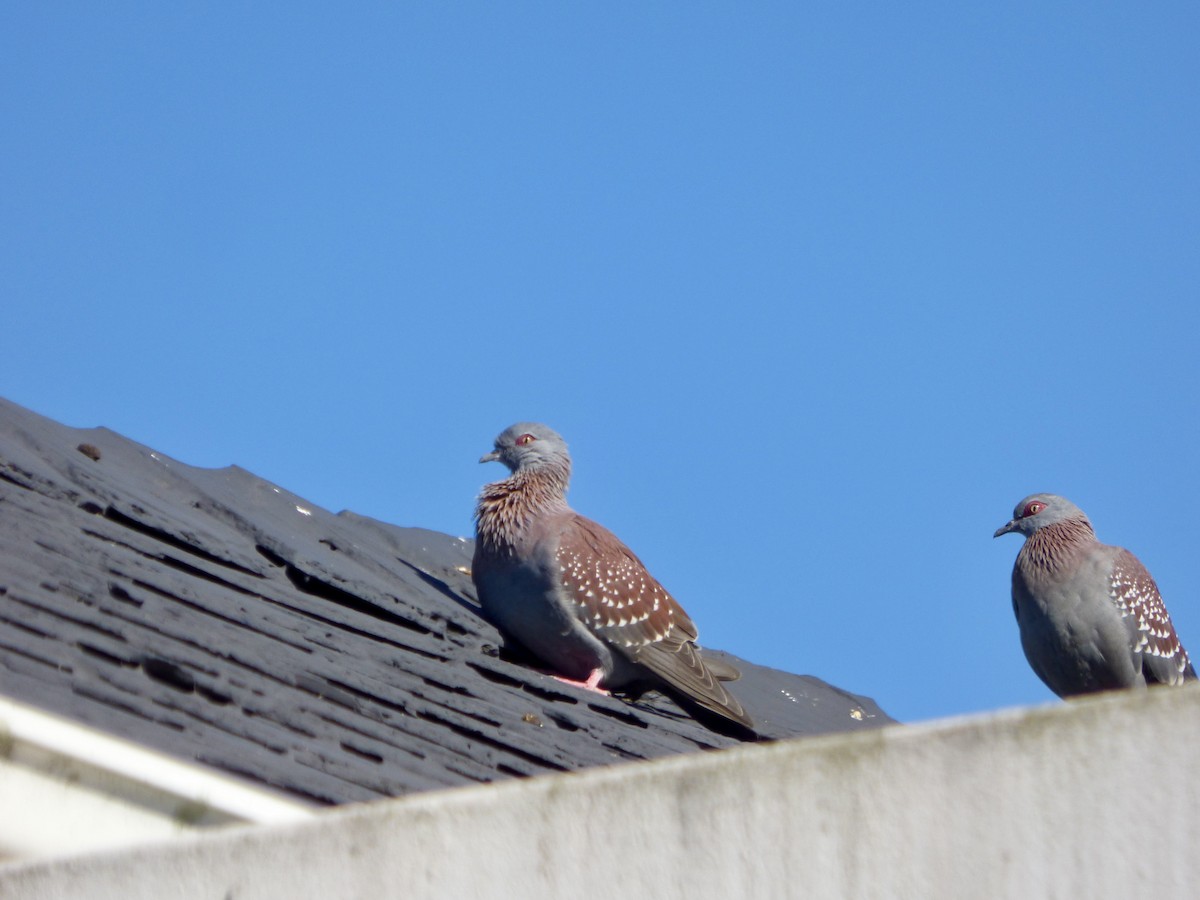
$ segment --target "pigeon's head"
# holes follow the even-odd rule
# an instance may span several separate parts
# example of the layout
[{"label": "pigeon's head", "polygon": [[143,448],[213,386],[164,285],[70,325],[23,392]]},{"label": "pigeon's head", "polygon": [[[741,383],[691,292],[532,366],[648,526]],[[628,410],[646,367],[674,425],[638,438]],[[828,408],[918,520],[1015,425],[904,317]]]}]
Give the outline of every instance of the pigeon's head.
[{"label": "pigeon's head", "polygon": [[1028,496],[1020,501],[1015,507],[1012,519],[994,533],[994,538],[1012,532],[1016,532],[1028,537],[1041,528],[1050,525],[1070,520],[1080,520],[1091,525],[1086,516],[1080,509],[1068,500],[1060,496],[1046,493],[1039,493]]},{"label": "pigeon's head", "polygon": [[503,462],[512,472],[539,468],[551,465],[558,467],[569,463],[570,459],[566,443],[560,435],[546,425],[527,422],[520,422],[509,427],[496,438],[493,450],[480,458],[481,463],[495,461]]}]

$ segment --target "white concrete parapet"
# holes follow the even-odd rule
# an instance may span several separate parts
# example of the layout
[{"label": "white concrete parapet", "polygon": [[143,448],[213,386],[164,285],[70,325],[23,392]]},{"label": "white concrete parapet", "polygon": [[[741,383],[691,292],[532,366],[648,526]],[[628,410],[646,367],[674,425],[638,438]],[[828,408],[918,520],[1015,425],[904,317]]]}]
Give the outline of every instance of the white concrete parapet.
[{"label": "white concrete parapet", "polygon": [[412,797],[331,811],[309,822],[277,826],[233,827],[165,844],[0,868],[0,897],[39,900],[85,897],[100,900],[363,898],[697,898],[1071,898],[1188,897],[1200,895],[1200,763],[1200,686],[1094,698],[1074,703],[853,734],[811,738]]}]

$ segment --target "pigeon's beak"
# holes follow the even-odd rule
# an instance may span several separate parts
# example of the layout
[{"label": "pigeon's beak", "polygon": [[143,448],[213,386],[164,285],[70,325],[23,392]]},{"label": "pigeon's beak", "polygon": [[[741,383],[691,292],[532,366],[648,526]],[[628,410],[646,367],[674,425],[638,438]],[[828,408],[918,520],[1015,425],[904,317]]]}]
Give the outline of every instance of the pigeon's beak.
[{"label": "pigeon's beak", "polygon": [[479,459],[479,463],[485,463],[495,461],[499,461],[500,457],[499,452],[494,450],[484,455]]},{"label": "pigeon's beak", "polygon": [[997,538],[1003,535],[1011,532],[1015,530],[1017,526],[1017,520],[1013,519],[1000,528],[995,531],[993,537]]}]

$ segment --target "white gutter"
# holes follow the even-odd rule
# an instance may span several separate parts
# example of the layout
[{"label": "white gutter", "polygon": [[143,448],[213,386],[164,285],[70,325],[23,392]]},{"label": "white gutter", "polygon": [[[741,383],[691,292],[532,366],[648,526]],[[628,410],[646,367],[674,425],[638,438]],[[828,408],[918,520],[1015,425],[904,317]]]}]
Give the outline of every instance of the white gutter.
[{"label": "white gutter", "polygon": [[283,823],[312,818],[319,808],[216,771],[180,760],[7,698],[0,698],[0,860],[81,851],[181,836],[197,829],[235,823]]}]

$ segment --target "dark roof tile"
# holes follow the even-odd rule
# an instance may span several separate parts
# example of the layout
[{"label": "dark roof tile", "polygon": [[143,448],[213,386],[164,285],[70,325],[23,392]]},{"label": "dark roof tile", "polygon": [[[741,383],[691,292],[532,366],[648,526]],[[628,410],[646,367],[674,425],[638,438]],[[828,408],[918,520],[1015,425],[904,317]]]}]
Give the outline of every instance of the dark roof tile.
[{"label": "dark roof tile", "polygon": [[[477,609],[469,573],[471,542],[419,528],[400,528],[347,512],[334,515],[237,467],[215,470],[187,466],[106,430],[68,428],[0,399],[0,693],[164,751],[325,803],[356,801],[438,787],[565,770],[737,744],[737,739],[708,729],[655,691],[636,700],[590,695],[558,683],[509,650]],[[812,677],[791,675],[729,657],[744,673],[732,687],[768,738],[871,727],[891,721],[872,701],[835,689]]]}]

